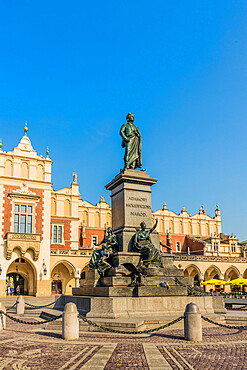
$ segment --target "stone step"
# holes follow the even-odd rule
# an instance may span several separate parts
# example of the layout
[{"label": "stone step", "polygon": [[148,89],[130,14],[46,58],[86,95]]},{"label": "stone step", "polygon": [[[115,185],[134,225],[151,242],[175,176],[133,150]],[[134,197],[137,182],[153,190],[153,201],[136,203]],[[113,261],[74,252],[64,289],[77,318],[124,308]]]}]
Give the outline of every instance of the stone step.
[{"label": "stone step", "polygon": [[176,286],[172,286],[168,289],[163,287],[151,286],[125,287],[127,286],[100,287],[87,286],[79,288],[73,288],[73,295],[80,296],[108,297],[154,297],[177,296],[183,296],[187,295],[187,288],[177,285]]}]

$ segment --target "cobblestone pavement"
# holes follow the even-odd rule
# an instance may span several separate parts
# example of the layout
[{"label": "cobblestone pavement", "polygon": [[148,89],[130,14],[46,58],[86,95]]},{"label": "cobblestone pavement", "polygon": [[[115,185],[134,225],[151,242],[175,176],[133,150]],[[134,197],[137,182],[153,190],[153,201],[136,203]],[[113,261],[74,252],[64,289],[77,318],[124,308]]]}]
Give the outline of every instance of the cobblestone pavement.
[{"label": "cobblestone pavement", "polygon": [[[49,370],[72,369],[76,370],[83,369],[149,369],[153,370],[162,369],[247,369],[247,330],[227,329],[213,326],[203,328],[203,343],[186,342],[183,338],[183,329],[165,329],[151,335],[140,335],[136,336],[105,333],[81,332],[79,341],[66,341],[62,339],[60,333],[44,330],[44,326],[40,325],[35,326],[19,324],[7,319],[7,330],[0,331],[0,369],[14,370],[44,369]],[[33,317],[25,320],[34,321]]]}]

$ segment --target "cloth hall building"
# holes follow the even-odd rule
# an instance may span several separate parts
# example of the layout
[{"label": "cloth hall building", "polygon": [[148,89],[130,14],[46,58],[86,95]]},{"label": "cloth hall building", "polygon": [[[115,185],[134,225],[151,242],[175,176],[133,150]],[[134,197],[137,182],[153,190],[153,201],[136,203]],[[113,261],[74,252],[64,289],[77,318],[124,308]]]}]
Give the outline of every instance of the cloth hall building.
[{"label": "cloth hall building", "polygon": [[[52,161],[47,150],[46,156],[38,155],[34,149],[27,134],[28,129],[25,125],[25,133],[17,147],[10,151],[4,151],[0,143],[0,295],[4,296],[6,292],[6,282],[11,276],[15,290],[18,285],[22,294],[41,296],[47,296],[53,294],[71,294],[73,287],[79,286],[80,279],[86,269],[95,244],[103,239],[106,227],[111,225],[111,209],[102,196],[96,206],[81,198],[77,178],[77,174],[73,172],[72,185],[56,191],[52,188]],[[158,218],[158,230],[164,251],[168,251],[165,245],[172,249],[175,259],[175,266],[185,269],[185,276],[192,277],[195,284],[215,277],[228,280],[239,277],[247,277],[247,270],[246,243],[239,243],[237,236],[223,234],[221,228],[221,212],[217,205],[214,217],[210,217],[201,205],[199,213],[192,216],[183,207],[179,215],[168,209],[164,202],[163,209],[153,212],[153,219]]]}]

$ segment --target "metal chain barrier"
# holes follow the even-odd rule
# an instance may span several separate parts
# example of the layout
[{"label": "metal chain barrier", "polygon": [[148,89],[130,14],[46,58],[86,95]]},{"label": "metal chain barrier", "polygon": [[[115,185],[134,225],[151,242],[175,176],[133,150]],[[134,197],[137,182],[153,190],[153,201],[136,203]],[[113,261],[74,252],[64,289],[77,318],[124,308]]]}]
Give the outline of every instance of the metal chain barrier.
[{"label": "metal chain barrier", "polygon": [[166,328],[184,319],[184,315],[179,317],[176,319],[168,323],[153,329],[149,329],[140,331],[123,331],[109,328],[98,324],[84,317],[80,314],[79,313],[79,318],[80,318],[89,325],[99,328],[105,331],[122,334],[139,334],[152,333],[159,330]]},{"label": "metal chain barrier", "polygon": [[22,320],[14,317],[2,311],[0,311],[0,314],[2,314],[4,315],[13,321],[23,324],[32,325],[39,325],[54,321],[58,319],[62,318],[63,314],[60,315],[50,319],[42,321],[32,322]]},{"label": "metal chain barrier", "polygon": [[200,291],[201,290],[197,290],[196,287],[192,286],[188,284],[186,284],[182,282],[177,278],[174,278],[175,283],[180,285],[181,286],[186,287],[188,290],[188,295],[193,296],[206,296],[210,295],[209,293]]},{"label": "metal chain barrier", "polygon": [[247,325],[239,326],[224,324],[216,322],[202,315],[202,319],[208,322],[218,326],[230,329],[247,329]]},{"label": "metal chain barrier", "polygon": [[27,305],[34,308],[42,308],[50,306],[53,304],[54,304],[61,298],[59,297],[58,299],[53,302],[46,305],[41,306],[33,305],[29,303],[25,302],[25,305]]},{"label": "metal chain barrier", "polygon": [[6,311],[8,311],[15,307],[17,304],[17,302],[15,302],[12,306],[6,309]]}]

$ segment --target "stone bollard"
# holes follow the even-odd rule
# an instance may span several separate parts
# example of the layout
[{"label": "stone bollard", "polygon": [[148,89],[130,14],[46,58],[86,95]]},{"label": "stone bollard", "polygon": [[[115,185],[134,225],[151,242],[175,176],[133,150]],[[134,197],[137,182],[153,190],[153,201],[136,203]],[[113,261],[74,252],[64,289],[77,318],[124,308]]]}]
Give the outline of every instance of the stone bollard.
[{"label": "stone bollard", "polygon": [[202,329],[201,314],[198,307],[195,303],[188,303],[185,310],[184,327],[184,332],[185,340],[194,341],[202,341]]},{"label": "stone bollard", "polygon": [[25,309],[25,301],[23,296],[21,295],[17,297],[16,304],[17,302],[16,307],[16,314],[20,315],[24,315]]},{"label": "stone bollard", "polygon": [[[0,314],[0,331],[6,329],[6,316],[2,314]],[[0,304],[0,311],[2,311],[6,313],[6,309],[3,303],[1,301]]]},{"label": "stone bollard", "polygon": [[66,340],[72,340],[79,339],[79,323],[78,312],[77,308],[75,304],[71,302],[70,302],[65,305],[64,313],[63,311],[62,326],[62,338]]}]

